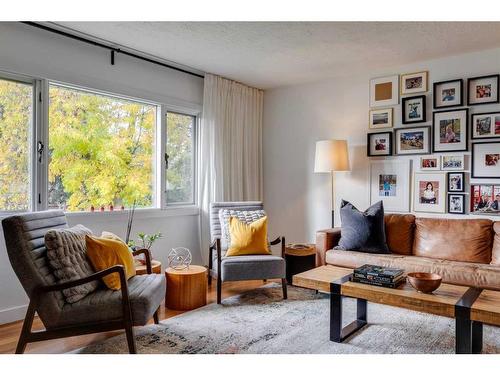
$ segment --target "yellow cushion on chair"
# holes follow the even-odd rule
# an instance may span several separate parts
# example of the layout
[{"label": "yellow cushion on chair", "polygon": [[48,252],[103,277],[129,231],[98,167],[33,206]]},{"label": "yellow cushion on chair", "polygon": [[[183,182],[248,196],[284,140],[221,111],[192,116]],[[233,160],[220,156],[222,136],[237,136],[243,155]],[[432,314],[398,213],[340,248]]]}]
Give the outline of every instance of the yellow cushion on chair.
[{"label": "yellow cushion on chair", "polygon": [[[127,280],[136,275],[133,256],[127,245],[122,241],[113,239],[96,237],[87,235],[86,238],[87,254],[96,271],[100,271],[116,265],[123,265],[125,269],[125,273]],[[119,290],[121,287],[119,273],[113,273],[104,277],[103,280],[107,287],[114,290]]]},{"label": "yellow cushion on chair", "polygon": [[229,223],[229,228],[231,240],[231,245],[225,256],[253,255],[266,255],[270,254],[267,238],[267,216],[265,216],[249,224],[244,223],[235,217],[231,217]]}]

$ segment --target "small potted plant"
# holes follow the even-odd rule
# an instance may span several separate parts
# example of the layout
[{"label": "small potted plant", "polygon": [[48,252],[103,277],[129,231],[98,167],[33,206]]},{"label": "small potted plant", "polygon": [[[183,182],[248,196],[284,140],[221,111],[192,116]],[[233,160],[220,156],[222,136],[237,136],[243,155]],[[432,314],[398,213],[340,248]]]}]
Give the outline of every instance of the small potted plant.
[{"label": "small potted plant", "polygon": [[[154,242],[163,237],[162,233],[161,232],[157,232],[153,234],[146,234],[142,232],[141,232],[137,234],[139,242],[137,244],[136,241],[131,240],[128,242],[128,246],[133,249],[139,248],[143,248],[147,249],[151,251],[151,248]],[[140,264],[145,264],[145,260],[144,259],[140,259],[138,260],[142,263]]]}]

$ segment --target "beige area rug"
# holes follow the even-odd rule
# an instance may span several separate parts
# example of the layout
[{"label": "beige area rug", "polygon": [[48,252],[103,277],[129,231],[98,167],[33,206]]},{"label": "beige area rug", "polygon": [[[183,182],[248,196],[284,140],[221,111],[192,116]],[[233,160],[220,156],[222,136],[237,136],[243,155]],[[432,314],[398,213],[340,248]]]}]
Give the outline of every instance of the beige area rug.
[{"label": "beige area rug", "polygon": [[[368,303],[368,325],[343,343],[329,342],[329,296],[299,288],[289,287],[289,300],[281,300],[281,287],[277,284],[271,284],[255,290],[225,299],[222,305],[212,304],[161,322],[157,324],[134,329],[138,352],[151,354],[184,353],[258,353],[262,354],[283,353],[454,353],[454,320],[403,309]],[[128,353],[125,335],[123,334],[78,350],[72,353]],[[483,353],[500,353],[500,328],[484,325]],[[355,315],[355,300],[345,299],[343,316],[347,324]]]}]

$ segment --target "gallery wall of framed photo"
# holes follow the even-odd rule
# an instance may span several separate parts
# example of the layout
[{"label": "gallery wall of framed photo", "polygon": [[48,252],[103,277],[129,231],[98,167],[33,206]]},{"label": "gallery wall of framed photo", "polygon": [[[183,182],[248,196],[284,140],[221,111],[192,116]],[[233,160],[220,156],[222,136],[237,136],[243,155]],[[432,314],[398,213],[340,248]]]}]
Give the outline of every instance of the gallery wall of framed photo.
[{"label": "gallery wall of framed photo", "polygon": [[[400,212],[418,212],[448,214],[470,214],[500,216],[500,113],[499,74],[494,73],[482,75],[471,73],[469,77],[456,77],[445,80],[436,80],[429,84],[432,72],[424,70],[418,72],[404,73],[370,79],[370,106],[368,119],[367,156],[372,159],[370,165],[370,203],[382,200],[387,211]],[[481,110],[487,104],[488,111]]]}]

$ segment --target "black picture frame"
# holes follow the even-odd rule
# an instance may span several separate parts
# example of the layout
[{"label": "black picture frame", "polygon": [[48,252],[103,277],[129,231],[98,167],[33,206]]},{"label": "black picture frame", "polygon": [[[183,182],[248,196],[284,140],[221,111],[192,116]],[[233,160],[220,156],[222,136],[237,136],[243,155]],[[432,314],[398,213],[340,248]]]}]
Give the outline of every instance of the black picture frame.
[{"label": "black picture frame", "polygon": [[[469,108],[461,108],[457,109],[438,111],[433,111],[432,128],[432,134],[433,138],[432,147],[432,153],[440,153],[461,152],[465,152],[469,150]],[[463,132],[465,137],[465,148],[460,148],[449,150],[436,150],[436,143],[435,130],[436,122],[435,120],[436,114],[450,112],[459,112],[461,111],[465,111],[465,131]]]},{"label": "black picture frame", "polygon": [[[448,193],[447,206],[447,213],[452,214],[465,214],[466,212],[466,195],[462,193],[463,194],[457,193],[459,194],[451,193],[449,195]],[[451,201],[452,197],[461,197],[462,201],[462,210],[458,212],[450,210],[451,206]]]},{"label": "black picture frame", "polygon": [[477,116],[494,115],[498,115],[500,118],[500,111],[495,111],[493,112],[473,113],[471,114],[470,119],[470,134],[471,140],[491,140],[496,139],[500,142],[500,134],[496,136],[486,137],[475,137],[474,134],[475,123],[474,118]]},{"label": "black picture frame", "polygon": [[[447,192],[452,193],[465,193],[465,183],[466,185],[465,176],[465,172],[453,172],[453,171],[447,173]],[[462,182],[461,189],[457,190],[451,190],[450,185],[451,187],[450,179],[452,175],[458,175],[456,174],[461,175],[461,180]]]},{"label": "black picture frame", "polygon": [[[493,200],[495,199],[495,189],[500,188],[500,183],[474,183],[470,185],[470,203],[469,201],[470,214],[479,215],[483,215],[500,216],[500,210],[490,210],[483,207],[479,208],[474,206],[478,200],[482,200],[483,195],[482,188],[487,187],[491,189],[491,195],[488,197]],[[479,190],[476,195],[476,189]]]},{"label": "black picture frame", "polygon": [[[472,143],[471,158],[471,178],[478,179],[500,179],[500,175],[494,176],[477,176],[476,174],[475,165],[475,161],[476,153],[475,149],[478,145],[491,144],[497,144],[500,151],[500,142],[475,142],[477,143]],[[495,185],[497,184],[492,184]]]},{"label": "black picture frame", "polygon": [[[370,157],[379,157],[392,156],[393,152],[393,135],[392,131],[388,131],[390,132],[375,132],[367,133],[367,156]],[[375,136],[376,135],[385,135],[383,134],[390,136],[388,137],[389,141],[389,146],[386,154],[381,154],[375,155],[371,153],[370,144],[371,146],[371,137]]]},{"label": "black picture frame", "polygon": [[[394,154],[399,156],[400,155],[427,155],[432,153],[431,150],[432,136],[431,131],[432,133],[432,128],[429,126],[417,126],[415,127],[399,128],[395,128],[394,131]],[[399,131],[411,131],[416,129],[427,129],[428,133],[427,147],[428,151],[426,152],[404,153],[398,153],[397,150],[397,146],[398,138],[397,136]]]},{"label": "black picture frame", "polygon": [[[463,79],[454,79],[452,80],[442,81],[433,83],[433,108],[436,109],[450,108],[459,107],[463,106],[464,98],[464,84]],[[459,104],[444,105],[438,106],[437,103],[437,90],[439,85],[450,83],[454,83],[452,82],[458,82],[460,86],[460,100]]]},{"label": "black picture frame", "polygon": [[[491,104],[500,103],[500,95],[499,88],[500,74],[494,74],[490,75],[480,76],[469,78],[467,80],[467,104],[468,106],[479,105]],[[496,100],[492,101],[485,102],[479,103],[471,103],[470,98],[470,87],[471,83],[475,80],[481,79],[485,79],[486,78],[496,78],[497,94],[497,96]]]},{"label": "black picture frame", "polygon": [[[402,124],[413,124],[426,122],[426,95],[420,95],[416,96],[406,97],[402,98]],[[416,99],[421,99],[422,101],[422,118],[421,120],[411,121],[406,121],[406,102],[410,100],[414,100]]]}]

